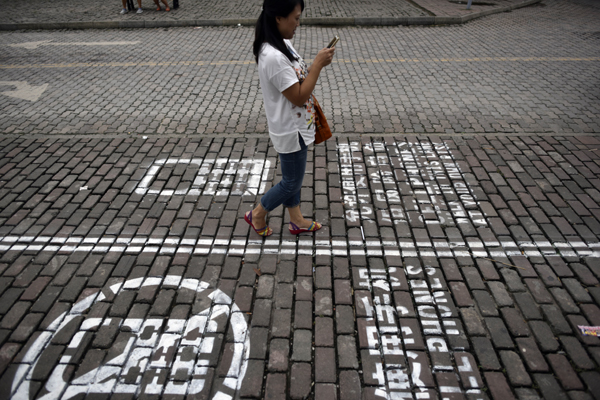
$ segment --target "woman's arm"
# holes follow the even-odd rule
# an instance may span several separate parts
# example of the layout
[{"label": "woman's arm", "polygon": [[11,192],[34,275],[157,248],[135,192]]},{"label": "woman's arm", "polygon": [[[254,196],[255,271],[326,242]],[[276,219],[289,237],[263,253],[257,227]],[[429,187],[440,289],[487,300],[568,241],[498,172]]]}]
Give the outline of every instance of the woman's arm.
[{"label": "woman's arm", "polygon": [[281,93],[288,99],[288,100],[298,107],[302,107],[307,101],[314,90],[321,71],[327,65],[331,64],[335,50],[335,48],[330,48],[332,49],[325,48],[318,53],[309,69],[309,73],[302,83],[296,83]]}]

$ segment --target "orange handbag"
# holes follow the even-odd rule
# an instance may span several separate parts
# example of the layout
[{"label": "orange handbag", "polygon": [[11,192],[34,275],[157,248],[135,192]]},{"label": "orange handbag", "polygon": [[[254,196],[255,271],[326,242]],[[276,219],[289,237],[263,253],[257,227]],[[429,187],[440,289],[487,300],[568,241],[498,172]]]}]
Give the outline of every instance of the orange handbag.
[{"label": "orange handbag", "polygon": [[332,134],[325,116],[322,109],[319,104],[315,96],[312,95],[314,105],[315,113],[315,144],[318,144],[332,137]]}]

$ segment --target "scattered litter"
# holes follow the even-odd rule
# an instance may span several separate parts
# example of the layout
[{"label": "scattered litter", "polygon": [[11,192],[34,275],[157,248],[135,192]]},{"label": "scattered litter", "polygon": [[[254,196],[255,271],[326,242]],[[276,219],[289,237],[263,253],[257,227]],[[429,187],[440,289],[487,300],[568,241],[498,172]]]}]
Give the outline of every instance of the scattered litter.
[{"label": "scattered litter", "polygon": [[144,140],[148,138],[147,136],[143,136],[143,138]]},{"label": "scattered litter", "polygon": [[88,190],[88,187],[86,186],[81,186],[79,190],[81,191],[86,190]]},{"label": "scattered litter", "polygon": [[256,268],[253,269],[255,273],[259,276],[261,276],[261,270]]},{"label": "scattered litter", "polygon": [[578,325],[578,327],[581,331],[582,335],[587,336],[600,336],[600,326],[582,326]]}]

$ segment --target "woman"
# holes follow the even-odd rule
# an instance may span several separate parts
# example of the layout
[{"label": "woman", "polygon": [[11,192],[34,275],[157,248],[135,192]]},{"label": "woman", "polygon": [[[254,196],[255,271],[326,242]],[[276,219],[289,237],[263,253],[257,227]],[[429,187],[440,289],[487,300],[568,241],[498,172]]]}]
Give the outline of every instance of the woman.
[{"label": "woman", "polygon": [[265,0],[262,12],[257,22],[253,50],[257,63],[271,141],[279,156],[282,173],[282,180],[265,194],[257,207],[245,214],[245,219],[260,236],[269,236],[274,232],[266,223],[267,213],[282,204],[288,209],[290,220],[289,230],[293,234],[316,231],[322,227],[318,222],[307,220],[302,216],[300,208],[300,191],[305,173],[307,157],[307,146],[314,142],[315,131],[312,98],[312,93],[322,69],[331,63],[335,50],[327,48],[320,50],[309,69],[290,43],[294,35],[304,8],[304,0]]}]

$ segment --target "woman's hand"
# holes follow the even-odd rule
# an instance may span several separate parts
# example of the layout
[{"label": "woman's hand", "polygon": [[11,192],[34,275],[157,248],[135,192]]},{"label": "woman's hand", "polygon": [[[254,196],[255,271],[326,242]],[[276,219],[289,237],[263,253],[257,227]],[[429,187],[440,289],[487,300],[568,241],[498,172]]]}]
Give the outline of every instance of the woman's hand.
[{"label": "woman's hand", "polygon": [[316,66],[320,69],[331,64],[335,52],[335,48],[334,47],[332,48],[325,48],[319,51],[319,52],[315,58],[312,66]]},{"label": "woman's hand", "polygon": [[296,83],[281,93],[291,102],[298,107],[302,107],[311,95],[314,89],[321,70],[322,68],[331,64],[335,50],[334,48],[324,48],[318,53],[309,69],[309,72],[306,78],[302,83]]}]

